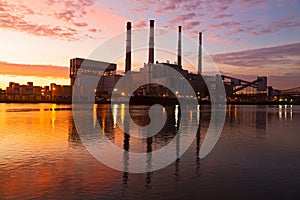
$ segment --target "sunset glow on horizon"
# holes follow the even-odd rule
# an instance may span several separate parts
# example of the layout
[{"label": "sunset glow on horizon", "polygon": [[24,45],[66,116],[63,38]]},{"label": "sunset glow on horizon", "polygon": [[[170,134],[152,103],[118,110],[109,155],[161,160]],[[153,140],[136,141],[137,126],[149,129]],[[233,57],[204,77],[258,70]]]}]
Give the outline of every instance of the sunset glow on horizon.
[{"label": "sunset glow on horizon", "polygon": [[[198,32],[203,30],[203,44],[205,49],[217,65],[221,73],[248,80],[252,80],[255,76],[269,76],[268,83],[276,88],[283,89],[300,86],[300,34],[300,2],[296,0],[292,1],[277,0],[273,1],[223,0],[217,1],[195,0],[187,1],[177,0],[157,1],[151,0],[147,1],[129,0],[124,1],[116,0],[82,0],[78,1],[72,0],[63,1],[51,0],[33,1],[35,0],[15,1],[2,0],[0,4],[0,40],[2,48],[0,50],[0,88],[5,89],[9,82],[17,82],[24,84],[29,81],[33,81],[35,85],[49,85],[54,82],[61,85],[69,84],[69,59],[76,57],[87,58],[100,44],[117,35],[124,33],[127,21],[132,21],[133,29],[148,28],[148,19],[155,19],[155,27],[176,31],[178,26],[182,25],[184,34],[196,42]],[[141,57],[133,62],[133,68],[137,68],[147,61],[147,57]],[[115,62],[119,71],[124,70],[124,56]],[[171,64],[177,58],[169,57]],[[125,49],[125,47],[120,44],[120,48]],[[173,45],[178,45],[176,40]]]}]

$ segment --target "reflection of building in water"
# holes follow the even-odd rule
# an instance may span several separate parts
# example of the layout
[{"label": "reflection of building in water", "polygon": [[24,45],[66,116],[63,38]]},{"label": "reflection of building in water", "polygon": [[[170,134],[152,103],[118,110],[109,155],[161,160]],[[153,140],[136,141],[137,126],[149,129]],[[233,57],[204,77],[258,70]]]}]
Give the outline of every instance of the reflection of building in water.
[{"label": "reflection of building in water", "polygon": [[258,134],[264,134],[266,133],[267,123],[266,124],[267,120],[267,109],[265,105],[257,105],[256,108],[256,129]]},{"label": "reflection of building in water", "polygon": [[100,106],[102,107],[97,107],[96,109],[97,117],[98,121],[103,132],[104,133],[106,134],[107,138],[111,140],[113,142],[115,138],[114,132],[115,134],[114,127],[114,122],[111,107],[109,104],[104,104]]},{"label": "reflection of building in water", "polygon": [[293,116],[293,105],[278,105],[278,116],[279,120],[291,120],[292,122]]},{"label": "reflection of building in water", "polygon": [[199,124],[198,123],[198,127],[196,137],[196,155],[195,153],[196,161],[196,175],[199,176],[200,176],[200,149],[201,133],[201,121],[202,119],[200,110],[200,106],[198,104],[197,111],[197,120]]},{"label": "reflection of building in water", "polygon": [[68,140],[69,144],[75,146],[83,145],[82,144],[80,138],[76,129],[75,124],[73,118],[70,118],[68,121],[69,125]]},{"label": "reflection of building in water", "polygon": [[[107,137],[114,143],[122,141],[122,146],[118,146],[123,149],[123,160],[119,161],[123,165],[125,169],[134,164],[130,159],[129,151],[136,152],[134,148],[130,148],[133,146],[140,148],[144,152],[150,153],[145,163],[145,166],[151,166],[153,159],[151,153],[152,152],[164,146],[172,140],[178,131],[181,117],[180,109],[175,106],[168,106],[164,109],[167,116],[167,121],[161,131],[156,135],[152,137],[137,140],[134,136],[128,135],[132,132],[137,130],[130,128],[126,117],[123,121],[123,125],[126,133],[124,131],[120,134],[120,128],[115,124],[114,120],[118,119],[119,124],[122,113],[122,106],[114,106],[110,106],[117,109],[117,111],[111,110],[109,105],[102,104],[97,106],[97,123],[101,124],[102,129],[104,130]],[[69,144],[74,146],[77,145],[81,146],[80,139],[75,127],[74,121],[70,118],[69,123]],[[180,159],[179,159],[171,165],[171,174],[176,173],[176,180],[184,180],[180,173],[184,168],[184,162],[180,162]],[[132,111],[139,114],[138,119],[142,121],[147,118],[148,112],[144,112],[147,108],[147,106],[133,106]],[[196,173],[200,174],[200,161],[199,157],[200,145],[200,131],[198,130],[196,141],[197,149],[192,151],[196,151]],[[151,189],[155,174],[155,173],[150,172],[143,175],[144,185],[146,188]],[[124,189],[128,188],[128,183],[133,179],[131,174],[124,171],[120,178],[123,184]],[[180,148],[180,140],[185,138],[178,137],[176,141],[176,145],[173,153],[179,156]],[[189,119],[192,120],[200,120],[200,112],[197,116],[193,113]],[[112,115],[113,112],[116,112],[118,116],[115,119]],[[195,162],[193,157],[192,163]]]},{"label": "reflection of building in water", "polygon": [[[228,124],[232,127],[237,127],[235,128],[243,127],[247,127],[250,129],[254,129],[255,127],[255,130],[249,130],[250,132],[252,131],[258,134],[258,135],[262,134],[266,134],[267,126],[268,122],[273,118],[272,113],[267,110],[269,109],[268,105],[245,105],[241,106],[237,105],[228,105],[227,110],[227,116],[226,120],[230,121],[229,122]],[[251,124],[248,123],[253,123]]]},{"label": "reflection of building in water", "polygon": [[130,140],[130,129],[128,120],[125,120],[124,123],[124,132],[123,149],[124,149],[123,156],[123,163],[124,167],[123,180],[123,185],[127,185],[128,179],[129,179],[129,175],[127,171],[128,169],[129,162],[129,158]]},{"label": "reflection of building in water", "polygon": [[201,135],[200,128],[201,128],[199,124],[196,136],[196,152],[195,156],[196,160],[196,171],[195,171],[197,176],[200,176],[200,147]]},{"label": "reflection of building in water", "polygon": [[237,105],[228,105],[227,108],[227,118],[229,121],[230,126],[233,126],[235,122],[237,114]]},{"label": "reflection of building in water", "polygon": [[[138,129],[134,130],[130,129],[128,120],[125,116],[125,109],[127,109],[124,104],[118,105],[119,104],[114,104],[111,106],[107,104],[101,104],[97,106],[96,111],[97,123],[99,123],[102,130],[111,141],[121,148],[127,151],[131,148],[132,151],[141,152],[152,152],[152,150],[160,149],[160,146],[153,146],[153,143],[158,144],[165,144],[169,142],[176,135],[180,118],[180,112],[175,113],[175,106],[169,106],[165,108],[167,117],[166,122],[161,130],[155,136],[144,139],[130,136],[130,131],[134,131],[138,132]],[[140,126],[144,126],[148,124],[150,120],[148,113],[150,106],[138,107],[134,106],[129,108],[129,113],[133,113],[132,118],[133,122]],[[117,123],[122,123],[122,125],[117,125]],[[121,129],[123,124],[124,130]],[[141,148],[144,144],[145,146]],[[137,114],[136,116],[133,114]]]},{"label": "reflection of building in water", "polygon": [[[147,168],[149,168],[150,170],[152,163],[152,151],[153,137],[149,137],[147,138],[146,139],[147,142],[146,149],[147,154],[148,152],[147,157],[147,164],[146,162]],[[146,184],[146,188],[147,188],[151,189],[152,175],[153,172],[147,172],[146,175],[146,181],[145,179]]]}]

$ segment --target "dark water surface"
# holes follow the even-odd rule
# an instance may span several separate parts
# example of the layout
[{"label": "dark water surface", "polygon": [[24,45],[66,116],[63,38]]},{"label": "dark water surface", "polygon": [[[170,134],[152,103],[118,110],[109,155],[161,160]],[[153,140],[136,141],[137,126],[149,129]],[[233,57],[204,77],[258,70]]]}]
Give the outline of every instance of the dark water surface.
[{"label": "dark water surface", "polygon": [[[222,134],[217,144],[208,156],[200,160],[198,156],[200,147],[210,122],[210,108],[206,106],[201,106],[201,113],[192,110],[190,114],[191,121],[200,119],[200,132],[196,136],[192,145],[182,157],[165,168],[154,172],[138,174],[120,172],[103,165],[91,155],[84,147],[75,128],[70,105],[42,104],[0,104],[0,199],[181,199],[300,199],[300,106],[272,106],[254,105],[228,106],[226,120]],[[115,112],[122,117],[123,107],[119,106],[100,105],[94,109],[95,123],[99,122],[102,128],[113,143],[126,150],[137,152],[145,152],[158,149],[168,144],[177,132],[178,126],[178,112],[175,107],[168,109],[168,123],[160,133],[151,139],[142,139],[138,140],[127,136],[116,126],[115,121],[111,113]],[[136,123],[143,125],[147,124],[149,120],[146,106],[134,106],[131,111],[132,116]]]}]

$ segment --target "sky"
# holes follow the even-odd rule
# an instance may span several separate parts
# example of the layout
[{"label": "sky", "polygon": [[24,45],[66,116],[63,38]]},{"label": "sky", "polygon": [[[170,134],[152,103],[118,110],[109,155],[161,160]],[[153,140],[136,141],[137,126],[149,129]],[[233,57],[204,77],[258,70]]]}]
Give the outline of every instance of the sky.
[{"label": "sky", "polygon": [[[127,21],[131,21],[134,29],[147,28],[149,23],[149,19],[155,19],[155,27],[176,31],[177,26],[181,25],[186,36],[197,42],[198,32],[203,32],[203,47],[216,64],[220,73],[252,81],[258,76],[268,76],[268,84],[279,89],[300,87],[300,0],[266,0],[262,1],[252,0],[147,0],[143,1],[133,0],[18,0],[1,0],[0,4],[0,88],[5,88],[10,81],[24,83],[28,81],[33,81],[35,85],[48,85],[54,82],[58,84],[69,84],[69,59],[76,57],[87,58],[94,49],[114,36],[124,33]],[[119,70],[125,69],[122,55],[116,62]],[[136,62],[132,64],[136,67],[141,63]],[[147,58],[140,58],[146,62]],[[207,57],[203,57],[204,63]]]}]

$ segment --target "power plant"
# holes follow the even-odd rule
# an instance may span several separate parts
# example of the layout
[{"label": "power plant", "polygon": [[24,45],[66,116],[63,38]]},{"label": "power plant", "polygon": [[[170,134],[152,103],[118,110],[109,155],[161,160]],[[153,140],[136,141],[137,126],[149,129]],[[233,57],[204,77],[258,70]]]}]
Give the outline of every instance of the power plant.
[{"label": "power plant", "polygon": [[[131,30],[132,26],[131,22],[127,22],[126,31],[126,41],[125,64],[125,74],[130,71],[131,75],[131,84],[137,84],[146,78],[151,82],[162,82],[171,84],[176,89],[173,92],[159,84],[148,84],[137,89],[132,95],[137,99],[136,103],[143,98],[144,103],[146,97],[150,98],[158,103],[164,99],[170,102],[170,99],[176,99],[177,97],[186,98],[195,98],[200,99],[209,96],[207,87],[201,75],[202,71],[202,33],[199,33],[199,37],[198,70],[199,74],[191,73],[183,69],[182,62],[182,42],[181,38],[182,30],[181,26],[178,27],[177,64],[155,62],[154,53],[154,20],[150,20],[148,55],[148,62],[137,72],[131,71],[132,57],[131,43],[132,45]],[[105,102],[110,101],[110,99],[114,89],[116,90],[115,85],[122,76],[116,73],[116,64],[79,58],[74,58],[70,60],[70,73],[71,85],[73,92],[74,89],[83,90],[82,88],[76,88],[75,81],[78,71],[82,74],[86,73],[90,75],[94,73],[95,76],[99,76],[99,73],[103,73],[95,91],[96,101],[101,101]],[[169,73],[166,67],[167,66],[175,70],[183,76],[190,84],[194,90],[192,95],[185,87],[181,82],[183,82],[175,75]],[[128,95],[125,91],[120,91],[120,97]],[[84,91],[78,95],[84,95]],[[73,98],[81,98],[79,96]]]},{"label": "power plant", "polygon": [[[222,99],[226,99],[228,104],[300,104],[300,91],[299,87],[282,90],[275,89],[267,84],[268,80],[266,76],[259,76],[255,79],[250,81],[228,76],[223,74],[211,75],[207,75],[203,74],[202,47],[202,31],[198,34],[197,73],[192,73],[185,69],[182,62],[183,55],[182,50],[182,26],[178,26],[177,45],[177,60],[173,64],[168,61],[162,62],[155,61],[155,34],[154,20],[150,20],[148,48],[148,61],[137,71],[132,70],[132,29],[132,23],[127,21],[126,28],[126,37],[124,74],[117,74],[117,64],[81,58],[74,58],[70,59],[70,69],[69,73],[70,81],[70,85],[57,85],[51,82],[50,86],[33,86],[32,81],[25,84],[10,82],[8,87],[4,90],[0,88],[0,102],[47,102],[70,103],[74,100],[87,97],[95,99],[95,103],[107,103],[111,101],[112,94],[120,100],[124,97],[130,97],[131,104],[152,104],[156,103],[165,104],[169,104],[178,103],[177,98],[196,99],[201,103],[209,103],[214,100]],[[84,80],[80,80],[79,74],[96,77],[100,80],[93,89],[93,95],[89,95],[83,84]],[[118,81],[128,74],[131,78],[126,83],[126,87],[130,88],[146,80],[151,84],[142,85],[131,93],[123,89],[119,89],[115,87]],[[186,84],[183,84],[182,79],[187,80],[193,90],[192,92],[187,90]],[[168,88],[159,83],[167,83],[172,86],[173,91]],[[177,75],[169,72],[168,68],[179,73],[181,78]],[[219,87],[226,91],[221,95],[217,92]],[[212,93],[219,94],[214,96]],[[80,92],[74,93],[75,90]]]},{"label": "power plant", "polygon": [[[126,30],[126,41],[125,64],[125,76],[129,71],[131,75],[131,85],[137,84],[146,78],[150,82],[167,82],[175,87],[175,92],[158,84],[149,84],[136,89],[133,94],[127,94],[126,91],[118,91],[115,87],[116,83],[124,76],[116,73],[117,64],[78,58],[74,58],[70,60],[70,75],[72,92],[75,89],[80,90],[79,96],[74,98],[80,98],[80,94],[84,96],[84,88],[75,88],[77,87],[83,87],[74,85],[78,71],[82,74],[86,73],[90,75],[101,76],[100,80],[95,91],[95,98],[98,103],[111,101],[112,92],[119,93],[119,97],[130,95],[133,99],[133,103],[144,103],[147,101],[154,103],[172,102],[172,99],[181,98],[195,98],[203,102],[212,100],[207,86],[210,85],[210,90],[222,87],[225,89],[226,97],[221,96],[216,98],[226,98],[228,103],[277,103],[284,98],[286,103],[292,102],[297,97],[285,96],[285,93],[275,89],[267,85],[267,77],[261,76],[252,81],[248,81],[224,75],[207,76],[203,74],[202,49],[202,32],[199,32],[198,41],[198,63],[197,69],[198,73],[192,73],[187,70],[183,69],[182,62],[182,26],[178,26],[177,63],[173,64],[166,62],[155,62],[154,53],[155,50],[154,45],[154,20],[150,20],[149,33],[148,62],[136,72],[131,70],[132,60],[132,23],[127,21]],[[165,66],[170,67],[178,72],[187,80],[194,90],[192,94],[185,90],[185,86],[183,85],[178,77],[168,73]]]},{"label": "power plant", "polygon": [[[0,89],[0,101],[52,101],[71,102],[71,96],[73,96],[73,100],[86,97],[95,98],[95,103],[105,103],[110,102],[113,94],[117,94],[118,100],[130,96],[131,103],[136,104],[151,104],[158,103],[165,104],[177,102],[176,98],[196,99],[201,103],[209,102],[213,100],[211,92],[220,88],[225,89],[226,97],[218,94],[215,98],[226,99],[228,103],[238,104],[243,103],[247,104],[268,103],[275,104],[298,103],[300,94],[299,89],[282,91],[273,88],[267,85],[267,77],[261,75],[254,80],[248,81],[220,74],[212,76],[203,75],[202,48],[202,32],[199,32],[198,38],[197,69],[198,73],[192,73],[183,68],[182,57],[182,26],[178,26],[177,57],[177,62],[173,64],[169,62],[155,62],[155,37],[154,20],[150,20],[149,32],[148,55],[148,62],[137,71],[132,71],[132,22],[127,22],[126,27],[125,68],[124,75],[117,73],[117,64],[81,58],[76,58],[70,59],[70,69],[69,73],[70,81],[70,86],[61,86],[51,87],[51,90],[38,87],[26,86],[18,87],[18,84],[12,84],[4,90]],[[128,91],[119,89],[115,87],[120,79],[130,74],[130,81],[126,83],[128,87],[142,83],[146,78],[150,84],[142,85],[131,94]],[[97,77],[99,80],[94,89],[94,94],[91,96],[84,87],[80,78],[79,74]],[[192,94],[187,88],[182,79],[186,79],[193,89]],[[167,83],[172,86],[173,91],[164,86],[158,83]],[[182,78],[175,74],[169,72],[168,67],[180,74]],[[79,92],[74,93],[75,90]]]}]

